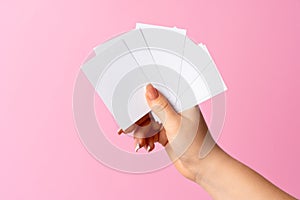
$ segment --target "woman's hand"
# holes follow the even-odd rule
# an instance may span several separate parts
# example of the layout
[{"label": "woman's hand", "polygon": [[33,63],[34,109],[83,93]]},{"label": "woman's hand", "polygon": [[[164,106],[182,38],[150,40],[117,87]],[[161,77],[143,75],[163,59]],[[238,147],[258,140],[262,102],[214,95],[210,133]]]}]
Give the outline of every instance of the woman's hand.
[{"label": "woman's hand", "polygon": [[[162,144],[179,172],[184,176],[200,185],[211,195],[213,199],[247,199],[251,200],[258,199],[296,199],[278,188],[253,170],[233,158],[224,152],[219,146],[215,144],[208,130],[207,126],[198,106],[193,107],[180,113],[176,113],[173,108],[164,96],[151,85],[148,85],[146,89],[146,97],[148,104],[152,111],[160,120],[162,124],[156,122],[150,113],[145,116],[134,125],[127,129],[124,133],[134,132],[136,151],[143,146],[149,151],[153,150],[157,141]],[[204,150],[204,155],[209,154],[204,157],[201,156]],[[207,151],[207,143],[209,147]]]},{"label": "woman's hand", "polygon": [[155,121],[151,113],[146,115],[135,124],[123,132],[127,133],[134,132],[135,150],[136,151],[143,147],[149,152],[153,150],[155,146],[155,143],[159,143],[163,145],[178,171],[189,179],[195,181],[199,173],[199,169],[200,159],[199,160],[200,150],[204,138],[208,130],[207,126],[198,106],[193,107],[180,113],[176,113],[172,106],[160,92],[151,85],[147,85],[146,90],[146,97],[148,104],[152,111],[159,118],[162,123],[159,123]]}]

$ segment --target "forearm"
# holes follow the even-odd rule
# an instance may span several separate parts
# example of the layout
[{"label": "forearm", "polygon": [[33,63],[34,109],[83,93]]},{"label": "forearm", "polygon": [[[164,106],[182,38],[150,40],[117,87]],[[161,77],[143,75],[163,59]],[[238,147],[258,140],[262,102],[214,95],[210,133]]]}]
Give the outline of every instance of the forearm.
[{"label": "forearm", "polygon": [[197,177],[196,182],[201,186],[216,200],[225,200],[240,199],[242,200],[247,199],[251,200],[262,199],[295,199],[275,186],[263,177],[248,167],[238,161],[234,159],[223,151],[220,147],[216,145],[207,157],[200,161],[199,160],[201,168]]}]

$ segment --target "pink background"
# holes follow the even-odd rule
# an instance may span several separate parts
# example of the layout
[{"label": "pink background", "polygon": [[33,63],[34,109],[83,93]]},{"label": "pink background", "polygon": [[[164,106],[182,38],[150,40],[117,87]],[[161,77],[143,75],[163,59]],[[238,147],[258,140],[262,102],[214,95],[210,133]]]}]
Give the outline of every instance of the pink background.
[{"label": "pink background", "polygon": [[222,136],[219,142],[222,147],[233,156],[252,167],[277,185],[296,197],[300,197],[299,179],[300,175],[300,137],[299,130],[300,96],[299,92],[300,80],[299,75],[300,61],[299,57],[300,47],[300,0],[272,1],[212,1],[165,1],[159,0],[145,1],[141,0],[121,1],[114,0],[106,1],[87,0],[83,1],[34,0],[22,1],[11,0],[0,2],[0,64],[1,68],[0,87],[1,94],[0,107],[0,159],[0,199],[173,199],[210,199],[203,189],[185,179],[172,166],[154,173],[139,175],[125,174],[110,169],[100,164],[88,153],[78,138],[73,121],[72,104],[73,85],[81,63],[93,47],[114,35],[134,28],[136,22],[140,22],[187,28],[189,37],[207,45],[229,89],[227,93],[227,116]]}]

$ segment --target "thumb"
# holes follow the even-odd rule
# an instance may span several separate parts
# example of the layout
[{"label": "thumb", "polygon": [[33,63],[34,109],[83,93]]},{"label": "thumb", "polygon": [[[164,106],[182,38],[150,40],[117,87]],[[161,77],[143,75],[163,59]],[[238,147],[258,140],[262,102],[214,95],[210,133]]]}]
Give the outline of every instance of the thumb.
[{"label": "thumb", "polygon": [[158,117],[164,125],[165,128],[169,127],[167,126],[172,126],[172,124],[177,123],[180,118],[179,114],[174,110],[172,106],[169,102],[157,89],[152,86],[152,84],[148,84],[146,87],[146,98],[148,105],[151,109]]}]

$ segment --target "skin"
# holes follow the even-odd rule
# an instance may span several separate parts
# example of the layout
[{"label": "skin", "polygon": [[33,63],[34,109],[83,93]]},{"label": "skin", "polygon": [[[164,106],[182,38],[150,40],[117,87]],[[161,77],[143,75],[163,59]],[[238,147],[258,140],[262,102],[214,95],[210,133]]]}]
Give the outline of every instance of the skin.
[{"label": "skin", "polygon": [[[251,200],[270,199],[274,200],[278,199],[296,199],[274,185],[262,176],[242,163],[233,158],[216,144],[207,155],[203,159],[199,155],[204,139],[209,133],[207,125],[198,106],[192,108],[177,114],[171,105],[163,95],[150,84],[146,88],[146,99],[148,104],[151,109],[159,118],[162,124],[156,122],[151,114],[146,115],[134,125],[124,131],[120,130],[118,134],[134,132],[135,151],[143,147],[150,152],[155,148],[155,143],[159,143],[164,146],[170,158],[178,171],[185,177],[201,186],[210,194],[213,199],[220,200],[229,200],[236,199]],[[185,138],[192,138],[191,142],[184,151],[177,152],[184,144]]]}]

